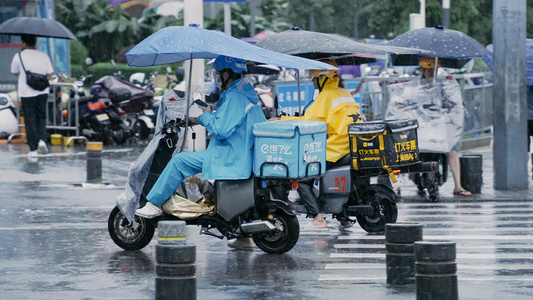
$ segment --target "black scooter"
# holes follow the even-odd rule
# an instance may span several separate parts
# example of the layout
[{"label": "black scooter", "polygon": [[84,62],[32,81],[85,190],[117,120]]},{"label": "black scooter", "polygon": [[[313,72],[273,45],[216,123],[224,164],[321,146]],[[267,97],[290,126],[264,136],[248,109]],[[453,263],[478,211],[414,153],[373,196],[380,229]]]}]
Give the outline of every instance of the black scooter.
[{"label": "black scooter", "polygon": [[[292,249],[298,240],[300,228],[296,213],[289,206],[286,202],[272,197],[271,186],[263,186],[260,178],[253,177],[243,180],[215,180],[215,209],[213,213],[201,215],[195,218],[184,220],[187,225],[196,225],[201,227],[201,234],[209,235],[223,239],[225,237],[229,239],[251,236],[258,247],[268,253],[283,253]],[[108,220],[108,230],[113,241],[120,247],[126,250],[138,250],[149,244],[159,221],[164,220],[180,220],[180,218],[166,213],[153,219],[147,219],[137,216],[130,221],[117,205],[112,211]],[[144,184],[140,198],[141,207],[146,203],[146,196],[172,156],[179,142],[179,134],[185,123],[182,119],[166,123],[163,128],[163,134],[157,143],[157,147],[150,166],[148,176]]]}]

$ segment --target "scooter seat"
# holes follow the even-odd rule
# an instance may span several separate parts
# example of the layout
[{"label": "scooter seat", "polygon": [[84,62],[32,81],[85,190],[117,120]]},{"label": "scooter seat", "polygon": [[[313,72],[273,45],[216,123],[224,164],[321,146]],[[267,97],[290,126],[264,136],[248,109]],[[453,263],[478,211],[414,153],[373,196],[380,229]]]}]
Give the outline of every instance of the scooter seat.
[{"label": "scooter seat", "polygon": [[348,154],[346,155],[337,161],[333,163],[329,162],[327,162],[327,165],[326,170],[336,169],[337,168],[345,166],[350,165],[352,161],[351,156],[352,155]]}]

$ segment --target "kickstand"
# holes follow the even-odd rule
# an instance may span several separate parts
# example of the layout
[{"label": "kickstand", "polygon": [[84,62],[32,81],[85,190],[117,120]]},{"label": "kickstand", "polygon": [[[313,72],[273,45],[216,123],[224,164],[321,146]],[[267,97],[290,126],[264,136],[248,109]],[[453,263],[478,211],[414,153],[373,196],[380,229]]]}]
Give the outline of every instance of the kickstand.
[{"label": "kickstand", "polygon": [[211,232],[207,227],[204,226],[202,227],[201,228],[200,234],[203,234],[215,237],[222,239],[224,238],[224,236],[220,234],[216,234]]}]

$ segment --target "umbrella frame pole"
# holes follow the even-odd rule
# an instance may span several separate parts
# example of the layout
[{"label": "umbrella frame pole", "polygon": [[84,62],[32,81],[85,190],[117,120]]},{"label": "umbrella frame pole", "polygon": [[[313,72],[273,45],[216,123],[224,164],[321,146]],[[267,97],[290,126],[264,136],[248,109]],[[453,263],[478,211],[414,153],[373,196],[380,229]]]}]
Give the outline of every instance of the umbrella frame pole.
[{"label": "umbrella frame pole", "polygon": [[435,80],[436,76],[437,77],[438,61],[438,57],[435,57],[434,72],[433,80]]},{"label": "umbrella frame pole", "polygon": [[298,101],[298,110],[299,118],[301,115],[301,106],[300,85],[300,81],[299,70],[296,70],[297,85]]},{"label": "umbrella frame pole", "polygon": [[180,152],[182,152],[184,148],[187,141],[188,130],[189,124],[189,115],[190,107],[189,103],[192,101],[190,101],[191,93],[191,81],[193,62],[193,53],[191,53],[190,63],[189,70],[188,87],[186,93],[186,97],[187,105],[186,114],[185,127],[184,136],[181,147],[180,148]]}]

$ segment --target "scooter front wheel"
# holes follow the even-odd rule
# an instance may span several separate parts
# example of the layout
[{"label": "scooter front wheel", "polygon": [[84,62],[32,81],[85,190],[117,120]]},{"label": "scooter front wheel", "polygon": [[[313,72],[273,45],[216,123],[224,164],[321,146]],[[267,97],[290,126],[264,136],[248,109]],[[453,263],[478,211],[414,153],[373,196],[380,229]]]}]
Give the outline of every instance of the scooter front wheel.
[{"label": "scooter front wheel", "polygon": [[390,189],[381,185],[370,185],[362,192],[363,204],[372,206],[373,212],[371,215],[357,214],[356,217],[359,224],[364,230],[371,234],[383,234],[384,232],[386,223],[395,223],[398,215],[397,206],[395,202],[396,194]]},{"label": "scooter front wheel", "polygon": [[138,250],[143,248],[149,244],[155,232],[155,226],[145,219],[138,216],[136,216],[131,224],[116,205],[110,215],[108,221],[108,230],[111,238],[118,247],[127,250]]},{"label": "scooter front wheel", "polygon": [[276,232],[264,233],[258,233],[251,235],[258,248],[268,253],[277,254],[288,252],[294,247],[298,240],[300,228],[297,216],[282,213],[274,216],[273,220],[274,224],[277,228]]}]

